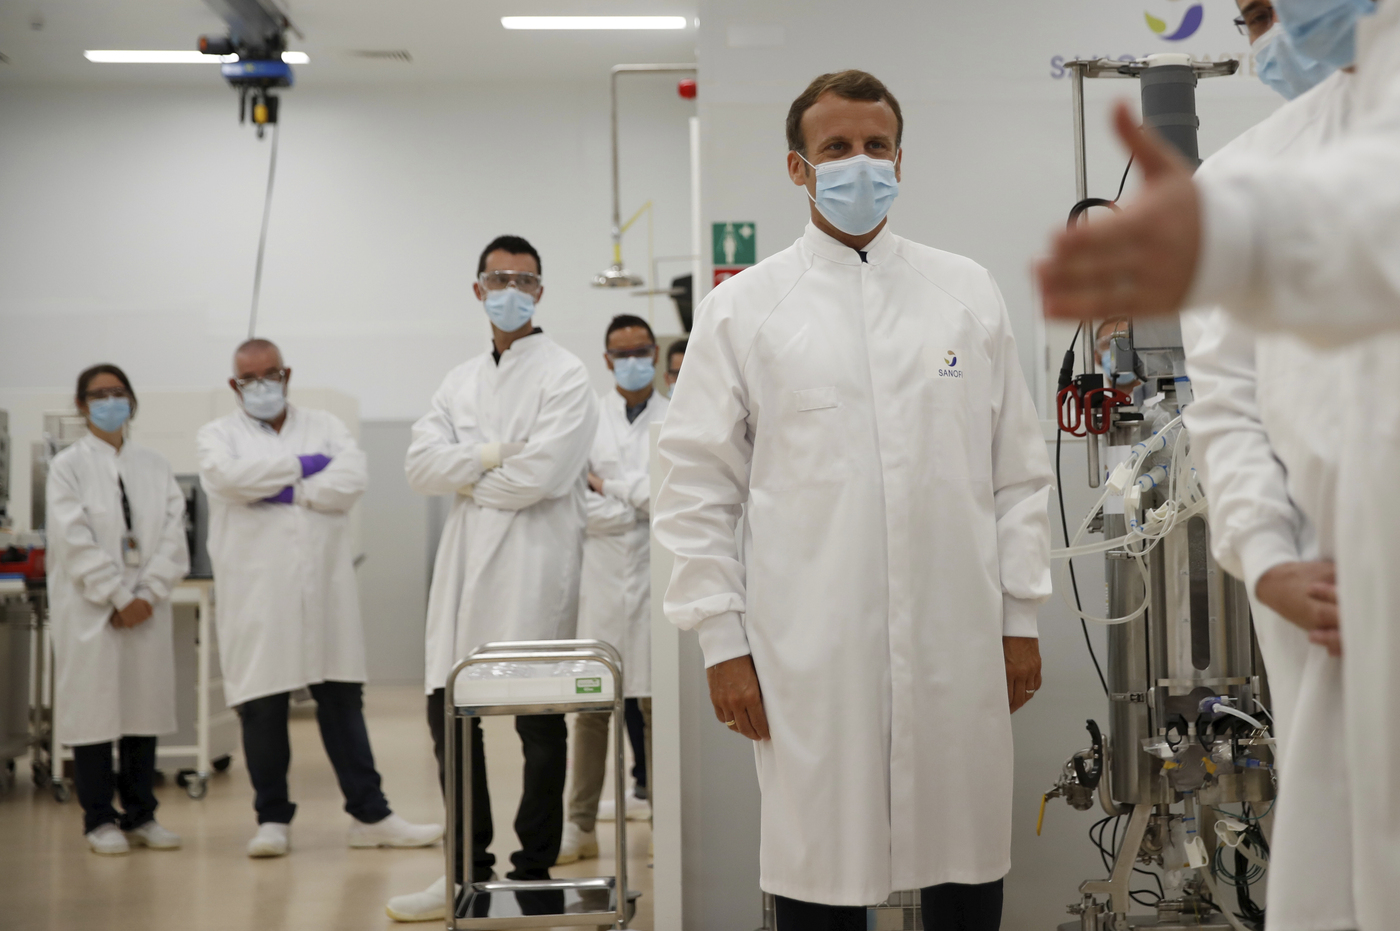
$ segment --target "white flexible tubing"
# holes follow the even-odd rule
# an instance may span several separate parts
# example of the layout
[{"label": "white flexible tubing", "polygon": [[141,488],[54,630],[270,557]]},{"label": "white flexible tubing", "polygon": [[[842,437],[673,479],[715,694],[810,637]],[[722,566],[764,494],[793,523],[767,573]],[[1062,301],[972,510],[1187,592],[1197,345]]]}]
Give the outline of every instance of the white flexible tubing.
[{"label": "white flexible tubing", "polygon": [[1214,712],[1228,714],[1245,721],[1260,730],[1267,730],[1266,726],[1250,715],[1232,707],[1219,702],[1213,705]]},{"label": "white flexible tubing", "polygon": [[1143,615],[1149,605],[1151,594],[1147,571],[1140,558],[1135,560],[1144,579],[1144,597],[1142,603],[1130,614],[1117,618],[1104,618],[1085,613],[1069,602],[1065,584],[1053,586],[1059,591],[1062,602],[1069,610],[1073,614],[1084,620],[1107,626],[1111,626],[1130,622]]}]

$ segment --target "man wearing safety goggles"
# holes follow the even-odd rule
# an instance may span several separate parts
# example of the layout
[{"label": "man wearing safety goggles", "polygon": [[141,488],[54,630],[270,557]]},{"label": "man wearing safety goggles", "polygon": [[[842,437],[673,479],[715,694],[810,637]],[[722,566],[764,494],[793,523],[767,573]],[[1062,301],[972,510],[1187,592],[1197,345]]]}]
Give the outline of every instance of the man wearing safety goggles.
[{"label": "man wearing safety goggles", "polygon": [[[554,343],[532,320],[543,291],[539,254],[529,242],[517,236],[501,236],[482,251],[473,290],[492,326],[492,347],[449,372],[432,401],[431,410],[415,424],[405,467],[410,486],[420,493],[456,496],[437,551],[428,606],[426,633],[426,683],[428,718],[442,776],[445,684],[451,669],[474,648],[489,641],[552,640],[572,637],[576,628],[589,453],[599,423],[597,406],[583,362]],[[568,736],[562,714],[516,717],[526,759],[523,790],[515,825],[522,849],[513,854],[509,879],[546,879],[560,852]],[[480,724],[472,719],[472,769],[471,856],[458,852],[457,864],[471,863],[471,882],[490,878],[495,857],[487,851],[493,835]],[[440,920],[445,917],[445,875],[422,892],[396,896],[388,904],[389,916],[402,921]]]}]

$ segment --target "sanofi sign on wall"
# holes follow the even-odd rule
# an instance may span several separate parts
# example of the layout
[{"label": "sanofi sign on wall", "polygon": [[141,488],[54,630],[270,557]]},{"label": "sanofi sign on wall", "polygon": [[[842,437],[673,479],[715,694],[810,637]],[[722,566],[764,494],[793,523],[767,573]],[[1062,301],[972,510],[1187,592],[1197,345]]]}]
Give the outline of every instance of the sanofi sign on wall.
[{"label": "sanofi sign on wall", "polygon": [[[1159,52],[1185,52],[1202,61],[1238,60],[1242,65],[1235,77],[1251,77],[1254,73],[1253,61],[1242,37],[1233,25],[1233,19],[1239,15],[1237,5],[1229,0],[1124,0],[1114,5],[1113,22],[1104,24],[1114,35],[1122,36],[1131,31],[1136,37],[1133,51],[1110,50],[1056,54],[1050,57],[1049,76],[1059,80],[1067,76],[1066,61],[1105,58],[1125,61],[1137,60]],[[1235,48],[1222,50],[1227,45]]]}]

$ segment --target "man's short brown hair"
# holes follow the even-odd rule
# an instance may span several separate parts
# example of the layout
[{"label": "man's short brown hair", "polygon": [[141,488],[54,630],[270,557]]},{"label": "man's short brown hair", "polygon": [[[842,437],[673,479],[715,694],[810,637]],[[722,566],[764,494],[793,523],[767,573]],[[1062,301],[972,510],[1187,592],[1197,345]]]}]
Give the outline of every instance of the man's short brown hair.
[{"label": "man's short brown hair", "polygon": [[825,93],[830,92],[849,100],[878,102],[883,100],[889,104],[897,120],[895,144],[897,149],[901,144],[904,121],[899,103],[882,82],[871,74],[857,70],[848,70],[840,72],[823,74],[814,79],[804,91],[792,103],[786,121],[787,142],[790,150],[805,154],[806,145],[801,126],[803,115]]}]

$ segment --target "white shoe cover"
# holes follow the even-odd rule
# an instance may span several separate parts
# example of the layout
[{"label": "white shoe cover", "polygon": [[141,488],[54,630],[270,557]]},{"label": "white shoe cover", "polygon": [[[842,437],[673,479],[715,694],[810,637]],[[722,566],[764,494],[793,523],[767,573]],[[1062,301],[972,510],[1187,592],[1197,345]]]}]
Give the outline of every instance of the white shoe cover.
[{"label": "white shoe cover", "polygon": [[435,843],[442,837],[444,830],[441,824],[412,824],[394,813],[378,822],[367,824],[353,819],[349,835],[349,847],[356,848],[392,847],[407,848],[425,847]]},{"label": "white shoe cover", "polygon": [[425,891],[397,896],[390,899],[386,907],[387,915],[398,922],[442,921],[446,918],[446,876],[437,878]]},{"label": "white shoe cover", "polygon": [[[651,821],[651,807],[649,801],[637,798],[630,792],[626,797],[626,818],[630,821]],[[610,793],[606,798],[600,799],[596,821],[615,821],[616,806],[613,798]]]},{"label": "white shoe cover", "polygon": [[154,818],[144,824],[126,834],[129,843],[140,846],[163,850],[178,849],[182,846],[182,838],[160,825]]},{"label": "white shoe cover", "polygon": [[584,832],[573,821],[565,821],[559,854],[556,860],[556,865],[563,865],[586,859],[598,858],[599,853],[596,832]]},{"label": "white shoe cover", "polygon": [[271,822],[267,822],[259,825],[257,833],[249,843],[247,849],[248,856],[255,858],[277,857],[284,856],[289,851],[289,825]]},{"label": "white shoe cover", "polygon": [[115,856],[129,853],[130,847],[126,837],[116,824],[108,822],[99,826],[84,836],[93,852],[100,855]]}]

